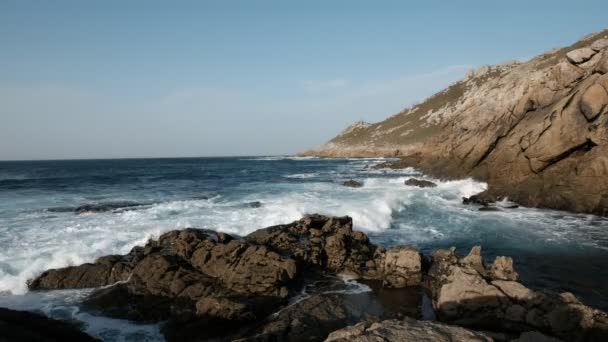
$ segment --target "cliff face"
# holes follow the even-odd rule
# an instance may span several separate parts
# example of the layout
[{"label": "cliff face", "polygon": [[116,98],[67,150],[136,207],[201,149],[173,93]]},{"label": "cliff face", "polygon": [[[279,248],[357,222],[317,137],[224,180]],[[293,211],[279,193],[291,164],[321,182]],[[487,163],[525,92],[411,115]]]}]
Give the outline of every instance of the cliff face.
[{"label": "cliff face", "polygon": [[463,80],[417,105],[380,123],[372,125],[360,125],[343,133],[312,153],[317,155],[352,156],[352,151],[358,150],[360,155],[405,156],[396,166],[415,166],[430,174],[446,177],[473,177],[489,182],[489,189],[482,195],[491,200],[506,196],[525,205],[594,213],[608,215],[608,29],[588,36],[571,46],[546,52],[524,63],[514,63],[484,67],[470,74]]}]

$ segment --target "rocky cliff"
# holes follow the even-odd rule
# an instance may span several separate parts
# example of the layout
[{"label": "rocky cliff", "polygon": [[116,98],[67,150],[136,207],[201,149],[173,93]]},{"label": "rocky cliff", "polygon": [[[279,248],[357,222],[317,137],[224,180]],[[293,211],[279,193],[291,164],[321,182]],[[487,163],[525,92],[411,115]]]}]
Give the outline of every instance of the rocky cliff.
[{"label": "rocky cliff", "polygon": [[465,78],[419,104],[376,124],[357,124],[343,132],[325,145],[303,154],[325,156],[399,156],[405,158],[392,166],[414,166],[436,176],[452,178],[471,176],[489,183],[489,189],[481,196],[490,199],[507,197],[528,206],[553,208],[604,215],[608,213],[608,30],[586,36],[569,47],[551,50],[523,63],[511,62],[495,66],[485,66],[468,74]]}]

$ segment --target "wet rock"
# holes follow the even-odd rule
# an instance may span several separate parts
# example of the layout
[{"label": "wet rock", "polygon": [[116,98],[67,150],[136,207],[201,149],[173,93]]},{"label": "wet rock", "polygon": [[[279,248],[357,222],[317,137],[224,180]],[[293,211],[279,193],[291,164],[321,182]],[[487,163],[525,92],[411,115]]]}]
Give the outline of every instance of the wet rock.
[{"label": "wet rock", "polygon": [[469,197],[463,197],[462,199],[462,203],[466,205],[474,204],[476,205],[480,205],[485,207],[490,205],[491,201],[488,200],[481,197],[477,195],[473,195]]},{"label": "wet rock", "polygon": [[252,208],[259,208],[263,206],[263,203],[259,201],[256,201],[248,203],[248,206]]},{"label": "wet rock", "polygon": [[370,302],[368,294],[321,294],[313,296],[286,308],[273,317],[261,327],[248,334],[255,337],[245,338],[241,341],[287,341],[291,342],[304,341],[321,341],[332,331],[382,314],[382,307],[376,302]]},{"label": "wet rock", "polygon": [[52,342],[59,341],[100,341],[90,336],[79,330],[77,326],[69,323],[52,319],[42,315],[30,312],[12,310],[4,308],[0,308],[0,341],[22,342],[29,341]]},{"label": "wet rock", "polygon": [[340,183],[344,186],[349,187],[358,188],[363,186],[363,183],[358,181],[353,180],[350,180]]},{"label": "wet rock", "polygon": [[364,322],[332,332],[324,342],[345,342],[349,341],[362,342],[392,341],[416,342],[421,341],[440,341],[449,342],[453,341],[466,342],[490,342],[494,340],[487,335],[455,326],[451,326],[436,322],[426,321],[419,321],[408,318],[401,320],[390,320],[373,323],[369,322]]},{"label": "wet rock", "polygon": [[479,211],[500,211],[500,209],[498,207],[494,206],[486,206],[478,208]]},{"label": "wet rock", "polygon": [[28,287],[32,290],[78,288],[93,288],[103,286],[127,279],[132,270],[132,266],[129,255],[124,257],[116,255],[112,255],[99,258],[95,263],[90,263],[77,266],[69,267],[58,270],[48,270],[34,280],[28,283]]},{"label": "wet rock", "polygon": [[405,185],[418,187],[423,188],[432,188],[437,186],[438,185],[430,181],[412,178],[409,179],[405,181]]},{"label": "wet rock", "polygon": [[596,51],[591,48],[582,48],[574,50],[573,50],[567,53],[566,55],[569,61],[574,64],[579,64],[585,62],[593,57],[596,53]]},{"label": "wet rock", "polygon": [[92,204],[85,204],[78,207],[74,209],[75,214],[92,213],[96,213],[105,212],[123,209],[132,209],[136,207],[145,205],[141,203],[124,201],[125,202],[111,202]]}]

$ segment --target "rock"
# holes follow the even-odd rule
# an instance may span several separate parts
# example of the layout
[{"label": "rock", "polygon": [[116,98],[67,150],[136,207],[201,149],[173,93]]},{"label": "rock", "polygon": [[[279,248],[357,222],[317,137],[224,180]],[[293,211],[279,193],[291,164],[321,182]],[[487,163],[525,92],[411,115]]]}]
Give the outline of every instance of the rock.
[{"label": "rock", "polygon": [[98,259],[94,264],[85,264],[74,267],[69,267],[59,270],[48,270],[34,280],[28,283],[28,287],[33,290],[51,289],[82,288],[93,288],[103,286],[127,279],[132,269],[129,260],[130,256],[125,257],[119,256],[107,256]]},{"label": "rock", "polygon": [[580,100],[580,109],[588,121],[593,121],[601,114],[608,104],[608,92],[600,84],[594,84],[587,88],[584,92]]},{"label": "rock", "polygon": [[30,312],[12,310],[4,308],[0,308],[0,341],[38,341],[42,342],[69,341],[100,341],[90,336],[79,330],[77,326],[69,323],[52,319],[42,315]]},{"label": "rock", "polygon": [[447,323],[496,331],[523,332],[538,330],[551,336],[566,340],[577,340],[581,336],[590,341],[602,341],[608,337],[608,317],[605,313],[588,307],[582,304],[569,292],[558,295],[534,291],[517,282],[517,273],[513,270],[511,257],[497,257],[491,267],[486,268],[479,256],[481,251],[475,247],[466,257],[459,259],[455,257],[453,249],[435,251],[425,283],[431,294],[438,319]]},{"label": "rock", "polygon": [[608,39],[606,38],[601,38],[603,39],[599,39],[592,43],[590,47],[595,51],[599,51],[603,49],[608,48]]},{"label": "rock", "polygon": [[414,186],[422,188],[432,188],[437,186],[436,184],[430,181],[412,178],[409,179],[405,181],[405,185],[412,186]]},{"label": "rock", "polygon": [[491,267],[491,275],[493,279],[502,280],[509,280],[516,281],[518,278],[518,274],[514,271],[513,266],[513,262],[512,258],[503,256],[498,256],[495,260]]},{"label": "rock", "polygon": [[486,206],[478,208],[479,211],[500,211],[500,209],[498,207],[494,206]]},{"label": "rock", "polygon": [[581,48],[568,52],[566,55],[569,61],[574,64],[579,64],[585,62],[593,57],[597,52],[594,50],[590,48]]},{"label": "rock", "polygon": [[263,203],[259,201],[255,201],[253,202],[249,202],[247,205],[252,208],[259,208],[263,206]]},{"label": "rock", "polygon": [[491,203],[489,200],[482,198],[477,195],[473,195],[469,197],[463,197],[462,199],[462,203],[466,205],[473,204],[480,205],[486,207],[490,205]]},{"label": "rock", "polygon": [[349,341],[360,342],[395,341],[411,342],[426,341],[431,342],[440,341],[449,342],[454,341],[465,342],[482,341],[489,342],[494,341],[492,338],[482,333],[469,330],[459,327],[446,325],[441,323],[428,321],[419,321],[408,318],[401,320],[390,320],[373,323],[364,322],[332,332],[324,342],[345,342]]},{"label": "rock", "polygon": [[411,247],[396,247],[387,251],[384,259],[383,270],[383,286],[390,287],[400,288],[408,286],[415,286],[420,285],[421,279],[421,258],[419,252],[415,249]]},{"label": "rock", "polygon": [[320,294],[311,297],[286,308],[260,327],[247,335],[256,337],[241,339],[244,341],[321,341],[331,332],[359,321],[369,319],[374,316],[382,314],[382,309],[377,302],[370,302],[365,294],[352,295],[334,294]]},{"label": "rock", "polygon": [[358,181],[353,180],[349,180],[341,183],[343,186],[357,188],[364,186],[362,185],[364,184]]},{"label": "rock", "polygon": [[246,237],[247,240],[257,244],[265,245],[278,252],[291,254],[298,261],[307,264],[311,267],[319,269],[325,269],[333,273],[346,273],[370,279],[381,279],[380,265],[383,263],[384,249],[371,244],[364,234],[352,231],[352,219],[348,217],[336,217],[330,218],[318,215],[309,215],[289,226],[283,225],[257,230]]},{"label": "rock", "polygon": [[124,201],[125,202],[112,202],[92,204],[85,204],[78,207],[73,211],[78,214],[89,213],[96,213],[112,211],[122,209],[127,209],[145,205],[141,203]]}]

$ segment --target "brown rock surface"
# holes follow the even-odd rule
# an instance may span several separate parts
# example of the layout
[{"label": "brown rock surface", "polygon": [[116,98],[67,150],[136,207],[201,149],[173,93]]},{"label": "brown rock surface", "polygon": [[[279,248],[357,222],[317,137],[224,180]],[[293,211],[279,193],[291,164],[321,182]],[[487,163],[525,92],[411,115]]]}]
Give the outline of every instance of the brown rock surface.
[{"label": "brown rock surface", "polygon": [[608,215],[608,105],[608,29],[588,36],[571,46],[544,53],[525,62],[512,62],[494,66],[484,66],[472,72],[460,81],[420,103],[377,124],[359,124],[343,132],[324,146],[304,153],[308,155],[335,156],[352,156],[356,150],[362,156],[403,156],[400,162],[392,163],[393,167],[415,167],[430,175],[451,178],[472,177],[487,182],[490,188],[479,197],[489,201],[505,197],[526,206],[550,208],[603,215]]},{"label": "brown rock surface", "polygon": [[425,283],[432,295],[433,303],[440,321],[483,330],[518,332],[539,331],[548,335],[570,341],[602,341],[608,338],[608,317],[605,313],[582,304],[570,293],[556,294],[534,291],[517,282],[517,273],[513,270],[511,258],[497,257],[493,265],[488,267],[477,257],[479,250],[476,246],[467,257],[461,258],[456,257],[453,249],[436,251]]}]

